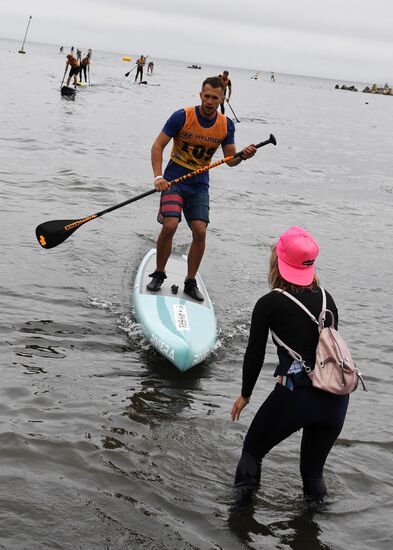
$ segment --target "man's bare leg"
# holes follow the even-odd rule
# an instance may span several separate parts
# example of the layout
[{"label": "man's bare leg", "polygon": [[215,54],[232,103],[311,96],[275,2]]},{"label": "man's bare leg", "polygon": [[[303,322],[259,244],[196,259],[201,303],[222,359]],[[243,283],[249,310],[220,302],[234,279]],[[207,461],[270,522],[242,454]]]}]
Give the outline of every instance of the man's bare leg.
[{"label": "man's bare leg", "polygon": [[205,249],[206,237],[206,228],[207,226],[205,222],[201,220],[194,220],[191,222],[192,232],[192,241],[188,255],[188,268],[187,279],[195,279],[198,270],[202,260],[204,253]]},{"label": "man's bare leg", "polygon": [[195,279],[204,254],[206,239],[206,232],[207,224],[201,220],[195,220],[191,222],[191,224],[193,237],[188,256],[188,271],[186,281],[185,280],[184,292],[195,300],[201,302],[205,300],[199,290]]},{"label": "man's bare leg", "polygon": [[179,223],[179,219],[175,217],[168,217],[164,219],[163,226],[157,241],[157,268],[156,268],[158,272],[165,272],[165,268],[168,260],[170,256],[172,249],[173,238],[176,232]]}]

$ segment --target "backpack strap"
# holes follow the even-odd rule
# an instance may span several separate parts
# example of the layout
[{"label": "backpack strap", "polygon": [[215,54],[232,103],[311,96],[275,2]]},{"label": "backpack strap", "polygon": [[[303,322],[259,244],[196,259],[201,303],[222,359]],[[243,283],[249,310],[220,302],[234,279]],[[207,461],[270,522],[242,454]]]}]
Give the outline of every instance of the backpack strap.
[{"label": "backpack strap", "polygon": [[[297,299],[289,293],[281,289],[277,288],[276,288],[272,290],[275,291],[279,292],[289,298],[306,312],[312,320],[314,322],[319,325],[320,324],[317,318],[310,312],[306,306],[305,306]],[[326,294],[323,288],[321,287],[320,287],[322,294],[322,306],[321,315],[326,309]],[[325,317],[323,314],[323,321]]]},{"label": "backpack strap", "polygon": [[[279,292],[284,295],[295,303],[308,314],[312,321],[317,324],[320,330],[324,327],[325,317],[326,311],[330,311],[326,309],[326,294],[323,288],[320,286],[322,294],[322,309],[318,319],[297,299],[289,293],[283,290],[278,288],[274,288],[273,291]],[[272,337],[279,345],[286,349],[289,354],[293,359],[304,363],[302,356],[295,351],[284,343],[276,334],[272,329],[271,331]]]},{"label": "backpack strap", "polygon": [[328,309],[323,309],[320,314],[318,319],[319,323],[319,330],[321,331],[325,326],[326,317],[327,315],[330,319],[330,325],[326,325],[333,328],[334,328],[334,323],[335,321],[334,316],[332,311]]},{"label": "backpack strap", "polygon": [[302,363],[304,363],[302,356],[299,354],[294,350],[285,344],[276,334],[272,329],[271,330],[270,328],[273,339],[281,346],[285,349],[286,349],[289,354],[293,359],[298,361]]}]

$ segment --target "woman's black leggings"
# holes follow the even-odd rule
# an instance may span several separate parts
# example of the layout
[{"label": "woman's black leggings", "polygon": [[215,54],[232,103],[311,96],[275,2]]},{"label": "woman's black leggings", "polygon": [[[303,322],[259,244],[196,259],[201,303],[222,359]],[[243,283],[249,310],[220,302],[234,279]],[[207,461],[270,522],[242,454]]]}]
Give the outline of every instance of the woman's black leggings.
[{"label": "woman's black leggings", "polygon": [[313,388],[296,388],[292,391],[277,383],[275,388],[262,405],[256,414],[250,426],[244,442],[242,455],[237,468],[235,479],[235,486],[254,488],[260,484],[261,461],[270,450],[293,433],[303,428],[303,432],[301,444],[300,470],[303,481],[304,496],[319,500],[326,496],[326,489],[323,478],[323,468],[328,455],[343,427],[349,400],[349,395],[339,396]]}]

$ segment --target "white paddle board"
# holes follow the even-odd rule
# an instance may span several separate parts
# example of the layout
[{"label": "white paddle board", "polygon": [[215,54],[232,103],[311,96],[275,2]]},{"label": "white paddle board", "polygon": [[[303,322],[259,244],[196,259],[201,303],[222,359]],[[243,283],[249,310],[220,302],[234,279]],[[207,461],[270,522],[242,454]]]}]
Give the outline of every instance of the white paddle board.
[{"label": "white paddle board", "polygon": [[199,289],[204,297],[204,302],[197,302],[183,292],[184,282],[187,272],[187,260],[185,256],[173,255],[169,258],[166,268],[167,277],[159,292],[154,292],[147,290],[146,285],[152,280],[148,275],[156,270],[156,249],[151,249],[143,259],[137,272],[132,295],[132,304],[136,318],[149,342],[157,350],[181,371],[185,371],[206,359],[214,349],[217,335],[217,324],[213,306],[201,276],[197,274],[196,278]]}]

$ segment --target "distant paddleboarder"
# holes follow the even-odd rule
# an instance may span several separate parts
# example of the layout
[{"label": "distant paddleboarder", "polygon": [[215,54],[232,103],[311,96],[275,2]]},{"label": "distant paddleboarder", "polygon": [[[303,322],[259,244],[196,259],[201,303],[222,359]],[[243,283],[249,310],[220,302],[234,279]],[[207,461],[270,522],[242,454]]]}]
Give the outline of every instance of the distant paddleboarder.
[{"label": "distant paddleboarder", "polygon": [[[197,301],[204,301],[203,296],[197,286],[196,277],[205,249],[206,230],[209,222],[209,173],[205,172],[170,187],[169,181],[209,165],[216,150],[221,145],[225,157],[236,154],[234,134],[235,130],[233,122],[225,116],[217,111],[224,98],[224,84],[221,78],[216,76],[205,79],[200,93],[201,105],[181,109],[173,113],[154,142],[151,151],[151,157],[156,191],[162,191],[158,220],[163,225],[157,242],[157,257],[156,270],[149,276],[153,279],[146,287],[152,291],[159,291],[166,277],[165,268],[171,253],[173,239],[183,212],[192,233],[192,241],[188,256],[188,269],[183,291]],[[249,145],[242,150],[242,155],[228,162],[228,166],[235,166],[254,155],[257,150],[253,145]],[[171,157],[163,173],[163,151],[171,140],[173,140]]]},{"label": "distant paddleboarder", "polygon": [[146,61],[146,60],[145,56],[141,55],[136,61],[137,69],[134,82],[136,82],[139,74],[141,83],[143,76],[143,69],[145,65]]},{"label": "distant paddleboarder", "polygon": [[73,78],[73,83],[75,87],[77,83],[77,77],[79,73],[80,70],[77,58],[71,53],[67,55],[67,59],[66,63],[65,72],[66,73],[68,69],[68,67],[70,67],[70,71],[67,80],[67,86],[69,86],[72,76]]},{"label": "distant paddleboarder", "polygon": [[80,64],[80,80],[82,83],[82,75],[84,76],[84,80],[87,84],[88,81],[87,76],[87,71],[89,67],[90,63],[91,51],[90,49],[85,57],[81,59]]},{"label": "distant paddleboarder", "polygon": [[149,61],[147,69],[147,74],[153,74],[154,64],[154,62],[153,61]]},{"label": "distant paddleboarder", "polygon": [[[223,81],[224,87],[224,97],[223,101],[220,106],[221,110],[221,113],[224,114],[225,112],[225,101],[229,102],[229,100],[231,96],[232,90],[232,86],[231,81],[229,78],[229,73],[226,69],[222,74],[219,75],[219,78]],[[227,98],[227,94],[228,92],[228,96]]]}]

